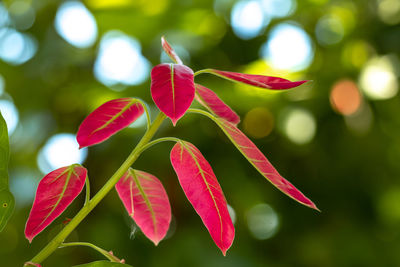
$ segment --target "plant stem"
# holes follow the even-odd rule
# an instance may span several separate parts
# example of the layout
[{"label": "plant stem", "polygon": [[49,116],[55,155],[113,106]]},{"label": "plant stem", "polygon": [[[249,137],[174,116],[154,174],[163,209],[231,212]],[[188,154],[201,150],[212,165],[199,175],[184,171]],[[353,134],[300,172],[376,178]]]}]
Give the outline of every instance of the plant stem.
[{"label": "plant stem", "polygon": [[109,252],[93,244],[86,242],[70,242],[66,243],[60,243],[62,244],[58,247],[61,248],[73,246],[85,246],[90,247],[102,254],[104,256],[112,262],[120,262],[122,261]]},{"label": "plant stem", "polygon": [[32,259],[31,262],[40,263],[44,260],[56,250],[65,239],[108,193],[113,189],[115,185],[118,181],[135,161],[139,156],[142,151],[141,148],[149,142],[155,134],[159,128],[161,124],[166,117],[165,114],[160,112],[144,135],[137,145],[131,153],[119,168],[113,175],[96,194],[89,202],[87,202],[71,221]]}]

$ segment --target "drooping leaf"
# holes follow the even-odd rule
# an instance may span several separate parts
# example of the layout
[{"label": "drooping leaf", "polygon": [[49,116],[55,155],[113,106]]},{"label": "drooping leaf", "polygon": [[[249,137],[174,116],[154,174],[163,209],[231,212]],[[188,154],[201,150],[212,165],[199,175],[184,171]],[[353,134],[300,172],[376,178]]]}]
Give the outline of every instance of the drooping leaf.
[{"label": "drooping leaf", "polygon": [[114,134],[128,126],[142,115],[144,111],[143,105],[134,98],[121,98],[108,101],[99,107],[86,117],[80,126],[77,135],[77,140],[81,148],[100,143],[112,136]]},{"label": "drooping leaf", "polygon": [[207,72],[231,81],[243,83],[249,85],[267,89],[276,90],[288,89],[296,87],[308,81],[306,80],[292,82],[288,80],[282,78],[270,76],[258,75],[246,74],[233,72],[223,71],[212,69],[207,69],[203,72]]},{"label": "drooping leaf", "polygon": [[227,204],[222,190],[210,165],[197,148],[192,143],[181,141],[176,143],[171,151],[170,157],[172,165],[177,175],[182,188],[186,196],[194,208],[201,218],[215,243],[221,250],[224,256],[234,240],[234,227],[227,208]]},{"label": "drooping leaf", "polygon": [[86,263],[88,264],[75,265],[72,267],[132,267],[131,265],[127,265],[127,264],[113,262],[107,261],[94,261],[96,262]]},{"label": "drooping leaf", "polygon": [[177,64],[183,64],[182,60],[181,60],[177,54],[163,36],[161,39],[162,47],[168,56]]},{"label": "drooping leaf", "polygon": [[129,169],[119,181],[115,187],[128,213],[133,219],[145,235],[156,245],[164,238],[169,228],[171,217],[171,209],[167,194],[160,181],[154,176],[145,172],[137,170]]},{"label": "drooping leaf", "polygon": [[295,200],[304,205],[314,209],[318,210],[315,204],[302,193],[288,181],[280,175],[276,169],[272,165],[266,157],[245,134],[240,131],[236,126],[226,120],[219,118],[214,119],[220,127],[236,147],[253,166],[268,180],[276,187],[284,193]]},{"label": "drooping leaf", "polygon": [[172,64],[159,64],[152,69],[151,76],[151,95],[157,107],[171,119],[174,125],[182,117],[193,101],[195,93],[194,78],[193,71],[188,67],[184,65]]},{"label": "drooping leaf", "polygon": [[199,103],[205,107],[211,112],[217,116],[225,119],[236,125],[240,122],[240,117],[226,104],[211,90],[199,84],[195,84],[196,92],[195,98]]},{"label": "drooping leaf", "polygon": [[25,235],[29,242],[61,214],[81,192],[84,186],[87,175],[87,169],[77,164],[73,164],[73,165],[60,168],[51,172],[44,177],[42,179],[39,183],[36,193],[35,199],[26,224],[25,231]]},{"label": "drooping leaf", "polygon": [[40,264],[31,262],[25,262],[24,265],[24,267],[29,266],[42,267]]}]

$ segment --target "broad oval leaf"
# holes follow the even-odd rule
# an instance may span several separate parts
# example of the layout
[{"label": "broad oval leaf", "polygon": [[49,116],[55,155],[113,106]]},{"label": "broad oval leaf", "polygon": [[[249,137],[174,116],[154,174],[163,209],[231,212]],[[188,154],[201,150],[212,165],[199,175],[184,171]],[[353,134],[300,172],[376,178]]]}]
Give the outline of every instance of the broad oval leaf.
[{"label": "broad oval leaf", "polygon": [[220,127],[236,147],[253,166],[268,180],[276,187],[284,193],[295,200],[304,205],[319,211],[315,204],[302,193],[288,181],[282,177],[265,156],[246,135],[239,130],[236,126],[226,120],[219,118],[214,119]]},{"label": "broad oval leaf", "polygon": [[86,117],[80,126],[77,135],[77,140],[81,148],[89,146],[103,142],[114,134],[128,126],[137,119],[144,113],[144,109],[141,103],[135,98],[122,98],[109,101],[99,107]]},{"label": "broad oval leaf", "polygon": [[192,143],[181,141],[176,143],[171,151],[170,158],[173,167],[177,175],[182,188],[186,196],[194,208],[201,218],[215,243],[221,250],[224,256],[234,240],[234,227],[231,218],[229,214],[225,197],[221,188],[210,165],[197,148]]},{"label": "broad oval leaf", "polygon": [[169,228],[171,217],[171,209],[167,194],[160,181],[154,176],[145,172],[137,170],[129,169],[115,186],[119,196],[129,214],[147,237],[156,245],[164,238]]},{"label": "broad oval leaf", "polygon": [[258,75],[246,74],[233,72],[223,71],[212,69],[207,69],[203,72],[207,72],[231,81],[243,83],[249,85],[267,89],[276,90],[288,89],[296,87],[308,81],[306,80],[292,82],[288,80],[282,78],[270,76]]},{"label": "broad oval leaf", "polygon": [[177,64],[183,64],[183,62],[182,61],[174,50],[166,40],[163,35],[163,37],[161,39],[162,47],[163,49],[170,58]]},{"label": "broad oval leaf", "polygon": [[195,93],[194,78],[193,71],[188,67],[184,65],[172,64],[159,64],[152,69],[151,76],[151,94],[154,101],[158,108],[169,117],[174,125],[184,114],[190,106],[194,98]]},{"label": "broad oval leaf", "polygon": [[196,92],[195,98],[199,103],[205,107],[211,112],[217,116],[225,119],[236,125],[240,122],[240,117],[226,104],[211,90],[199,84],[195,84]]},{"label": "broad oval leaf", "polygon": [[121,263],[106,261],[94,261],[96,262],[86,263],[88,264],[75,265],[72,267],[131,267],[133,266]]},{"label": "broad oval leaf", "polygon": [[26,224],[25,231],[25,235],[29,242],[61,214],[81,192],[84,186],[87,175],[87,169],[77,164],[73,164],[73,165],[60,168],[51,172],[42,178],[42,179],[39,183],[36,193],[35,199]]}]

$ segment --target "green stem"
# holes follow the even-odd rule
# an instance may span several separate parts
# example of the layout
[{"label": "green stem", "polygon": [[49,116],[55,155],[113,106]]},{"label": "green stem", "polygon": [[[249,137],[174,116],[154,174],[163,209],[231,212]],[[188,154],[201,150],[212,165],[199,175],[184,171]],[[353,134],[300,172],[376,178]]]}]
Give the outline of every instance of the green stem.
[{"label": "green stem", "polygon": [[62,248],[74,246],[85,246],[90,247],[97,251],[103,255],[112,262],[121,262],[121,260],[113,255],[113,254],[93,244],[86,242],[70,242],[66,243],[60,243],[62,244],[58,247],[61,248]]},{"label": "green stem", "polygon": [[194,76],[196,76],[203,73],[211,73],[211,69],[205,69],[197,71],[194,73]]},{"label": "green stem", "polygon": [[161,137],[163,138],[159,138],[152,141],[143,146],[142,147],[139,152],[141,153],[143,152],[152,146],[159,143],[167,141],[176,142],[182,141],[181,140],[181,139],[173,137]]},{"label": "green stem", "polygon": [[214,116],[210,113],[206,111],[199,109],[193,109],[191,108],[187,110],[187,112],[192,113],[200,114],[205,116],[209,118],[218,124],[218,122],[215,117],[216,116]]},{"label": "green stem", "polygon": [[108,193],[113,189],[115,185],[118,181],[135,161],[139,156],[142,151],[141,148],[147,144],[153,137],[163,121],[166,117],[164,113],[159,113],[151,125],[137,145],[128,157],[119,168],[90,201],[84,205],[80,211],[76,215],[48,244],[33,258],[32,258],[31,262],[40,263],[44,260],[56,250],[65,239]]},{"label": "green stem", "polygon": [[84,207],[90,200],[90,184],[88,176],[86,177],[85,186],[85,200]]},{"label": "green stem", "polygon": [[142,100],[138,99],[136,100],[140,103],[141,103],[144,109],[146,115],[147,131],[150,128],[151,120],[149,111],[146,104]]}]

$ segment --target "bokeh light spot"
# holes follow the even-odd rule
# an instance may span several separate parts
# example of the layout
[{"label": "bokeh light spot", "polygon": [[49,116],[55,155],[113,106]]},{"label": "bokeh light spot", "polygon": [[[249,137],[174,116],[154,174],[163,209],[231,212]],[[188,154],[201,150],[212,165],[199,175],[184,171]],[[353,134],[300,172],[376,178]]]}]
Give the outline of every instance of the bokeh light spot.
[{"label": "bokeh light spot", "polygon": [[262,10],[263,10],[261,5],[259,1],[246,1],[240,1],[235,4],[232,10],[231,17],[231,23],[234,33],[239,37],[246,40],[253,38],[257,36],[261,33],[263,29],[269,22],[269,18],[266,17]]},{"label": "bokeh light spot", "polygon": [[0,30],[0,58],[4,61],[10,64],[15,65],[23,64],[34,56],[37,50],[37,42],[32,35],[25,34],[21,33],[13,29],[9,28],[4,28]]},{"label": "bokeh light spot", "polygon": [[255,138],[262,138],[270,134],[274,126],[274,120],[272,115],[268,109],[262,107],[258,107],[250,110],[246,115],[243,122],[243,126],[246,133]]},{"label": "bokeh light spot", "polygon": [[13,102],[9,100],[1,99],[0,102],[0,110],[7,124],[8,130],[8,135],[12,135],[15,130],[17,125],[18,125],[19,120],[19,116],[18,111]]},{"label": "bokeh light spot", "polygon": [[97,25],[94,17],[89,11],[82,3],[75,1],[69,1],[62,4],[59,8],[56,15],[55,22],[55,27],[60,36],[66,40],[70,44],[79,48],[85,48],[89,47],[93,45],[97,38]]},{"label": "bokeh light spot", "polygon": [[360,84],[363,91],[367,97],[373,100],[381,100],[388,99],[393,97],[397,94],[398,90],[398,85],[397,78],[395,72],[395,67],[388,56],[382,56],[384,57],[374,58],[367,62],[362,71],[360,77]]},{"label": "bokeh light spot", "polygon": [[37,186],[37,178],[40,178],[40,173],[37,173],[33,170],[28,169],[21,167],[11,171],[10,174],[11,179],[10,180],[10,190],[14,195],[16,199],[16,206],[21,207],[30,206],[34,198]]},{"label": "bokeh light spot", "polygon": [[343,39],[344,35],[344,28],[341,21],[338,17],[331,15],[327,15],[329,16],[324,16],[320,18],[316,25],[315,32],[318,42],[323,45],[330,45],[338,43]]},{"label": "bokeh light spot", "polygon": [[75,135],[67,133],[61,133],[50,137],[44,146],[39,152],[37,160],[39,168],[43,173],[47,173],[55,169],[66,166],[76,163],[80,164],[83,163],[87,156],[87,148],[79,149],[79,146],[75,138]]},{"label": "bokeh light spot", "polygon": [[286,135],[291,141],[295,143],[300,145],[309,143],[314,137],[316,132],[316,124],[315,119],[311,113],[305,110],[301,109],[293,109],[288,112],[285,117],[283,121],[283,128]]},{"label": "bokeh light spot", "polygon": [[314,55],[313,46],[310,38],[306,32],[299,26],[288,23],[281,23],[274,27],[269,34],[269,38],[265,44],[261,47],[261,56],[274,68],[295,71],[305,70],[312,62]]},{"label": "bokeh light spot", "polygon": [[350,115],[356,112],[360,108],[361,102],[361,95],[356,84],[350,80],[341,80],[334,84],[331,91],[330,96],[330,102],[333,109],[339,113],[343,115]]},{"label": "bokeh light spot", "polygon": [[285,17],[290,15],[296,10],[297,4],[295,0],[261,0],[261,4],[264,12],[269,16],[272,18],[280,18]]},{"label": "bokeh light spot", "polygon": [[378,4],[378,14],[381,20],[386,23],[391,25],[398,24],[400,21],[400,1],[398,0],[377,0]]},{"label": "bokeh light spot", "polygon": [[18,0],[14,1],[13,1],[9,8],[9,12],[12,17],[13,20],[16,28],[20,30],[26,30],[30,28],[34,23],[36,15],[34,10],[30,1]]},{"label": "bokeh light spot", "polygon": [[227,206],[229,214],[231,218],[233,224],[235,224],[236,220],[236,213],[232,206],[231,206],[228,204]]},{"label": "bokeh light spot", "polygon": [[126,85],[135,85],[144,82],[148,77],[150,68],[150,64],[147,59],[142,56],[141,51],[141,46],[137,40],[118,31],[112,31],[105,34],[102,38],[98,55],[94,65],[94,74],[98,80],[107,86],[112,87],[119,84]]},{"label": "bokeh light spot", "polygon": [[248,227],[253,237],[260,240],[264,240],[272,237],[277,231],[279,227],[279,218],[275,211],[267,204],[258,204],[250,209],[247,214],[247,221]]}]

